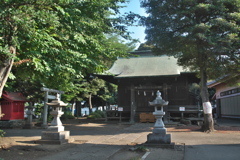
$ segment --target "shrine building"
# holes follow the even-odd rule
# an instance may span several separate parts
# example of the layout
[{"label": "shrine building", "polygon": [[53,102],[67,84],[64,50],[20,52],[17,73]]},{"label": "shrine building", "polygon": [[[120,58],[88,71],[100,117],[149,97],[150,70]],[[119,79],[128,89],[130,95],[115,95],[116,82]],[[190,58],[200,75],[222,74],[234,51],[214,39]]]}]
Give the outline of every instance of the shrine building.
[{"label": "shrine building", "polygon": [[[177,59],[171,56],[157,56],[153,55],[151,51],[142,51],[137,52],[133,52],[133,56],[126,58],[118,58],[114,63],[110,69],[106,71],[104,75],[99,75],[99,77],[105,80],[118,85],[118,107],[123,108],[122,115],[123,118],[129,118],[129,122],[139,122],[141,113],[151,113],[154,111],[154,107],[149,107],[149,102],[154,100],[156,97],[156,93],[159,89],[164,100],[169,101],[168,107],[165,108],[166,115],[163,120],[167,121],[172,120],[195,115],[195,116],[199,116],[199,104],[197,96],[193,94],[189,91],[189,87],[194,83],[199,83],[200,79],[196,77],[196,73],[182,67],[177,64]],[[184,112],[179,110],[180,106],[184,108]]]}]

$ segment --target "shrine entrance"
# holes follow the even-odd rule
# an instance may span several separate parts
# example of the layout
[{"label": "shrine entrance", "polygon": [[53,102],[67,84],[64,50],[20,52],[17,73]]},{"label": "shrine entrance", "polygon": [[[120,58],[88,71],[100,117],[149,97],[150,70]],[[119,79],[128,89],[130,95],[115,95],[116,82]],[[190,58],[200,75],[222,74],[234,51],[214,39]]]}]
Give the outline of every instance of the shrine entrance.
[{"label": "shrine entrance", "polygon": [[161,86],[147,86],[135,87],[131,87],[131,113],[130,122],[133,123],[136,121],[138,121],[140,118],[140,114],[143,113],[151,113],[153,112],[153,108],[150,108],[148,102],[153,100],[156,96],[155,94],[158,90],[162,93],[162,97],[167,100],[168,98],[168,94],[167,90],[171,88],[171,86],[165,83]]}]

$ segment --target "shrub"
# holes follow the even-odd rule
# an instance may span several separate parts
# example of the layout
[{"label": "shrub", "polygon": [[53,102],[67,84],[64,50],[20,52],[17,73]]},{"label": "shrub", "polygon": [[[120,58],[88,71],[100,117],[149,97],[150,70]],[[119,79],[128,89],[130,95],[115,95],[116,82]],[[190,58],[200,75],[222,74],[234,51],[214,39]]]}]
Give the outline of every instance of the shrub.
[{"label": "shrub", "polygon": [[87,119],[95,119],[96,118],[95,115],[91,115],[87,116]]},{"label": "shrub", "polygon": [[100,118],[104,118],[105,116],[104,117],[104,112],[99,110],[95,110],[97,111],[91,113],[87,118],[90,119]]},{"label": "shrub", "polygon": [[101,118],[105,118],[105,113],[104,112],[100,110],[96,110],[95,113],[97,113],[101,115]]},{"label": "shrub", "polygon": [[142,146],[137,147],[136,151],[145,152],[149,151],[149,149],[148,149],[144,146],[140,145]]},{"label": "shrub", "polygon": [[2,137],[7,133],[2,130],[0,130],[0,137]]},{"label": "shrub", "polygon": [[65,111],[63,115],[61,117],[60,116],[61,120],[70,119],[75,119],[75,118],[70,111]]}]

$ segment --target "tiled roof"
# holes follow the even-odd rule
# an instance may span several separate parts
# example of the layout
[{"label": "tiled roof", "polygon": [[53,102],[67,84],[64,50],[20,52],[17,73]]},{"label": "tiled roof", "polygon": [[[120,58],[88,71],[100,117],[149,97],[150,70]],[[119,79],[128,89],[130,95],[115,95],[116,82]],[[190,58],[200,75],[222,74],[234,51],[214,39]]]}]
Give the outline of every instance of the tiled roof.
[{"label": "tiled roof", "polygon": [[164,76],[179,75],[182,73],[190,73],[190,71],[177,64],[177,59],[173,57],[163,56],[141,56],[139,57],[121,58],[117,59],[113,65],[106,73],[115,75],[115,78],[135,77],[156,76]]}]

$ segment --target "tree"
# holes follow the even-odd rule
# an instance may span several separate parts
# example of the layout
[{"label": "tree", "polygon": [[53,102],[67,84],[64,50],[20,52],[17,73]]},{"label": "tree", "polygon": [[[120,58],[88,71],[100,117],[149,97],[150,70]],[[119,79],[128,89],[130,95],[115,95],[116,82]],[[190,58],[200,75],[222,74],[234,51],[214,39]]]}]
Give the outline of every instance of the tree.
[{"label": "tree", "polygon": [[88,98],[89,110],[90,114],[92,111],[93,106],[92,103],[92,97],[93,95],[97,95],[98,91],[102,88],[103,88],[105,84],[103,80],[101,79],[96,78],[92,77],[88,78],[90,79],[84,79],[81,84],[82,84],[82,89],[81,89],[82,91],[80,95],[80,96],[84,98]]},{"label": "tree", "polygon": [[145,43],[141,43],[137,50],[138,51],[151,50],[152,50],[153,46],[150,45]]},{"label": "tree", "polygon": [[[3,0],[0,4],[0,83],[0,97],[14,62],[16,66],[21,66],[21,77],[32,77],[39,80],[44,84],[48,84],[49,87],[56,86],[60,89],[65,87],[65,83],[73,79],[82,77],[89,72],[99,72],[105,68],[104,60],[108,59],[110,60],[125,53],[112,49],[110,44],[106,43],[107,38],[107,34],[117,33],[128,38],[123,18],[120,21],[118,17],[113,18],[108,15],[117,15],[119,12],[120,4],[125,2],[125,0],[83,0]],[[128,20],[133,17],[127,17]]]},{"label": "tree", "polygon": [[[237,0],[170,0],[155,1],[157,0],[143,0],[141,6],[145,8],[148,15],[143,21],[146,27],[146,35],[147,42],[154,45],[154,51],[158,54],[165,54],[174,56],[178,58],[178,63],[183,66],[187,67],[198,72],[201,79],[201,83],[200,88],[203,105],[210,107],[211,112],[211,104],[209,104],[209,99],[207,87],[207,80],[213,78],[217,78],[226,74],[232,76],[239,75],[240,71],[239,68],[240,62],[239,58],[240,48],[240,41],[239,37],[240,29],[239,25],[240,23],[240,2]],[[204,110],[204,121],[203,130],[207,132],[213,131],[214,129],[212,114],[206,110]]]},{"label": "tree", "polygon": [[117,104],[117,85],[104,81],[104,85],[103,87],[99,89],[98,93],[97,93],[99,98],[101,99],[103,103],[102,102],[102,106],[109,106],[109,104]]}]

